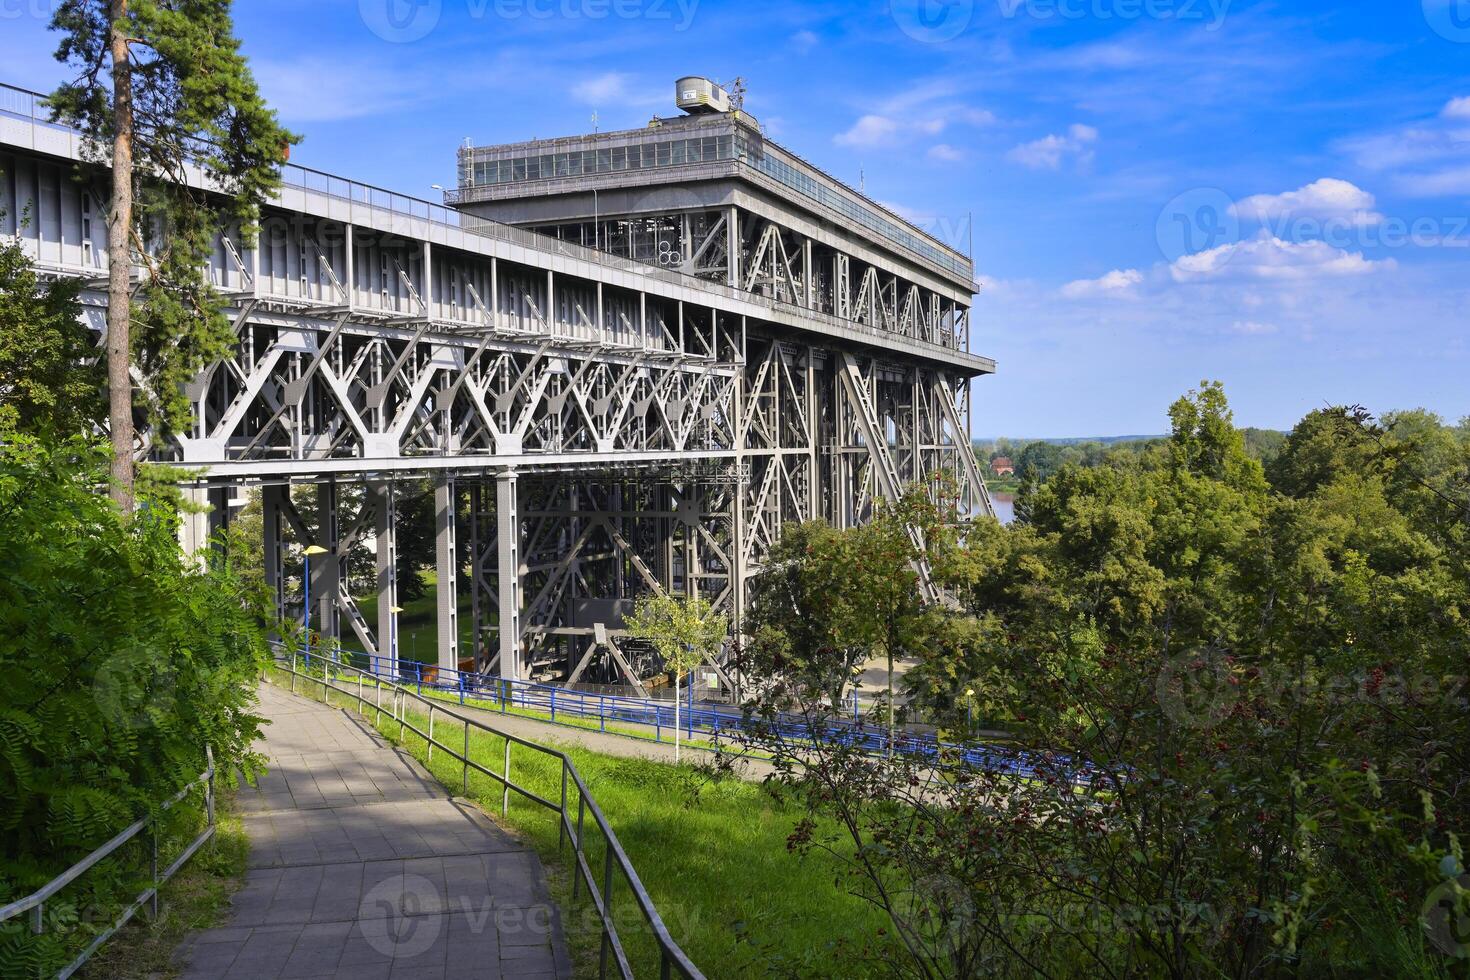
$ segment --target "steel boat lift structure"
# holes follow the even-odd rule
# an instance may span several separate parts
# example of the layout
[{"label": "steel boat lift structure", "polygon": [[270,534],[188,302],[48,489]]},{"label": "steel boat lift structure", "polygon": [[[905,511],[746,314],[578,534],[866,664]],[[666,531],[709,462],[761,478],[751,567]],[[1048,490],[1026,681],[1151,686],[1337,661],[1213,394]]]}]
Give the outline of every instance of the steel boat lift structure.
[{"label": "steel boat lift structure", "polygon": [[[599,680],[641,689],[650,665],[630,653],[621,621],[639,593],[702,594],[739,621],[748,583],[786,522],[818,520],[851,527],[910,482],[955,473],[965,511],[990,513],[990,501],[970,444],[970,381],[995,371],[994,361],[969,353],[973,270],[967,257],[767,139],[756,121],[707,79],[679,79],[675,99],[686,113],[634,130],[459,150],[460,183],[442,206],[292,165],[252,247],[221,233],[205,275],[225,297],[238,341],[232,358],[210,365],[187,387],[195,411],[190,432],[166,443],[143,438],[139,456],[177,467],[187,492],[212,509],[188,520],[185,543],[198,548],[258,488],[263,509],[265,573],[285,616],[290,543],[326,549],[311,561],[312,629],[336,638],[349,628],[365,651],[396,659],[396,501],[408,486],[434,485],[438,587],[437,663],[505,677],[578,683]],[[37,94],[0,87],[0,234],[17,237],[44,275],[82,278],[89,319],[100,333],[106,304],[106,180],[83,167],[79,134],[49,122]],[[376,550],[377,622],[365,620],[347,587],[347,554],[362,541]],[[316,485],[316,520],[303,521],[289,488]],[[458,596],[469,596],[471,650],[460,639]],[[364,500],[349,527],[341,497],[356,484]],[[737,683],[718,662],[716,689]]]}]

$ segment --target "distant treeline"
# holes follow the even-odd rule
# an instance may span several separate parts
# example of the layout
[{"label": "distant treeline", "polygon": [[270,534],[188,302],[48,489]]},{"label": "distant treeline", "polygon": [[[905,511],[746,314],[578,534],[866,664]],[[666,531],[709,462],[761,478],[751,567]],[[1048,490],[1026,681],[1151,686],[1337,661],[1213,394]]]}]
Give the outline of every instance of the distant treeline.
[{"label": "distant treeline", "polygon": [[[1100,465],[1111,456],[1118,454],[1140,454],[1169,438],[1161,436],[1129,436],[1059,439],[1016,439],[1001,437],[991,440],[978,440],[975,444],[976,455],[985,466],[987,479],[994,489],[1014,489],[1027,480],[1036,482],[1048,479],[1069,463],[1089,467]],[[1246,451],[1264,464],[1269,463],[1279,452],[1288,434],[1276,430],[1243,428]],[[997,476],[988,465],[1000,458],[1009,459],[1015,471],[1012,476]]]}]

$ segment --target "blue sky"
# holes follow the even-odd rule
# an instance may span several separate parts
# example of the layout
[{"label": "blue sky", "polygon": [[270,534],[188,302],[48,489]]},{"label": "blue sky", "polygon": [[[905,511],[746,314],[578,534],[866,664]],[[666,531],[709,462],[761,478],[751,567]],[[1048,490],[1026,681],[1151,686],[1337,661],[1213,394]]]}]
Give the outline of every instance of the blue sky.
[{"label": "blue sky", "polygon": [[[245,51],[284,122],[307,136],[293,160],[425,197],[454,182],[454,149],[465,137],[484,143],[585,132],[595,109],[603,129],[642,125],[653,113],[671,114],[672,81],[683,73],[748,79],[748,107],[780,142],[846,180],[964,250],[972,240],[978,282],[973,348],[1000,361],[1000,373],[976,385],[976,433],[1034,437],[1163,432],[1167,403],[1205,378],[1224,380],[1241,424],[1287,427],[1312,407],[1361,402],[1376,412],[1423,405],[1453,420],[1470,412],[1470,0],[1368,0],[1340,4],[1235,0],[880,0],[870,3],[770,3],[748,0],[241,0],[235,12]],[[49,0],[0,0],[0,80],[46,90],[65,75],[50,59]]]}]

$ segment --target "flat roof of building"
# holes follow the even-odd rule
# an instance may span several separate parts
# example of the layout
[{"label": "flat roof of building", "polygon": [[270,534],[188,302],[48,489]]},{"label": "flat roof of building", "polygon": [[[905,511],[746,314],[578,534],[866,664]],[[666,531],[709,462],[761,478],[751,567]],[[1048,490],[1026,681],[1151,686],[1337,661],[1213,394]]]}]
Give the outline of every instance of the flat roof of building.
[{"label": "flat roof of building", "polygon": [[[737,112],[654,118],[647,127],[460,148],[459,192],[445,195],[450,204],[476,203],[475,188],[586,177],[579,160],[577,172],[558,172],[490,180],[476,180],[487,164],[583,152],[612,151],[615,147],[676,140],[694,135],[741,135],[756,142],[760,155],[754,162],[732,144],[712,160],[747,165],[811,201],[836,211],[904,250],[934,264],[956,276],[973,281],[973,262],[963,253],[765,135],[750,116]],[[646,165],[599,168],[594,173],[612,175],[631,170],[688,167],[687,161]],[[506,199],[504,192],[483,199]],[[702,157],[691,163],[711,162]]]}]

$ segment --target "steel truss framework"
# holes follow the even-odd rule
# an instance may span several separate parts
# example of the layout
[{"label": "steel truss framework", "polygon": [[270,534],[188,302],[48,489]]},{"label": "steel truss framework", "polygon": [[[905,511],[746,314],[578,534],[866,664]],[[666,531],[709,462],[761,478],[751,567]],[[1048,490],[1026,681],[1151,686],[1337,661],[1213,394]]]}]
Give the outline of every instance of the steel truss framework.
[{"label": "steel truss framework", "polygon": [[[140,444],[140,454],[175,466],[210,513],[190,518],[187,536],[196,544],[229,518],[242,487],[261,491],[266,575],[285,616],[291,545],[324,548],[310,563],[313,629],[329,636],[351,634],[370,652],[396,657],[396,501],[408,481],[434,483],[439,594],[438,663],[449,668],[468,660],[500,676],[643,685],[656,663],[619,628],[632,598],[650,591],[705,595],[739,622],[747,584],[787,522],[822,518],[844,527],[867,519],[876,502],[948,469],[960,476],[961,507],[977,512],[990,506],[969,442],[969,380],[989,368],[960,349],[969,329],[965,309],[835,254],[819,274],[811,243],[729,212],[670,216],[661,224],[682,229],[680,265],[696,275],[725,276],[739,288],[637,268],[530,233],[475,235],[332,195],[293,192],[267,214],[255,248],[222,233],[206,276],[225,295],[237,342],[231,357],[206,367],[187,389],[195,410],[191,429],[173,441]],[[106,253],[99,187],[74,179],[68,153],[35,151],[0,120],[0,234],[16,235],[45,275],[82,278],[92,324],[102,328]],[[369,623],[348,589],[347,555],[361,543],[374,550],[377,616]],[[754,300],[761,296],[799,304],[875,330],[792,318]],[[302,483],[318,485],[315,521],[304,520],[288,489]],[[364,503],[346,520],[340,498],[350,485],[361,485]],[[470,649],[459,641],[460,593],[469,598]]]},{"label": "steel truss framework", "polygon": [[[901,265],[871,262],[790,226],[806,221],[774,219],[765,214],[732,205],[722,208],[600,216],[595,219],[532,225],[544,234],[728,285],[784,303],[874,327],[887,333],[959,350],[969,349],[969,308],[932,286],[930,277],[896,271]],[[640,202],[658,203],[657,195],[646,195]]]}]

